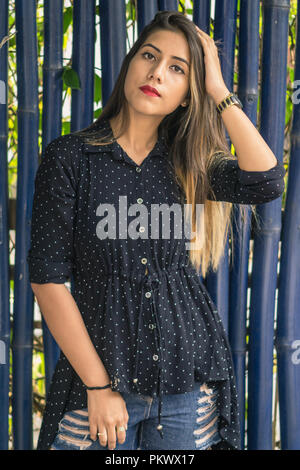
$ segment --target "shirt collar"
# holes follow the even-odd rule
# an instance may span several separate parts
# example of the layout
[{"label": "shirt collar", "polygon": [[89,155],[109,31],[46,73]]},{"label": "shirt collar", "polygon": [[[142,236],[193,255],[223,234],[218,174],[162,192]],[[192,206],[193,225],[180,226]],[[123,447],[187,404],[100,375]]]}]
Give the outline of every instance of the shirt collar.
[{"label": "shirt collar", "polygon": [[[84,143],[83,148],[85,152],[95,153],[104,152],[111,152],[114,159],[117,160],[124,160],[124,152],[123,148],[119,145],[117,141],[108,144],[102,145],[96,145]],[[147,158],[154,156],[164,156],[168,155],[168,148],[166,144],[165,138],[162,136],[158,136],[157,142],[149,154]],[[111,128],[108,118],[102,120],[99,128],[106,129]]]}]

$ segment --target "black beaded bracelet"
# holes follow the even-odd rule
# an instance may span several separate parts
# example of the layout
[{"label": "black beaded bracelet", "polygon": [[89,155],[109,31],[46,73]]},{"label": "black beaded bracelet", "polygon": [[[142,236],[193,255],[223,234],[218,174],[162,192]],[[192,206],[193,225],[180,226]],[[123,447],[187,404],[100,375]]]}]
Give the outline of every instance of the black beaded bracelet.
[{"label": "black beaded bracelet", "polygon": [[85,389],[90,390],[96,390],[105,389],[111,387],[111,383],[108,384],[102,387],[89,387],[84,384],[83,385]]}]

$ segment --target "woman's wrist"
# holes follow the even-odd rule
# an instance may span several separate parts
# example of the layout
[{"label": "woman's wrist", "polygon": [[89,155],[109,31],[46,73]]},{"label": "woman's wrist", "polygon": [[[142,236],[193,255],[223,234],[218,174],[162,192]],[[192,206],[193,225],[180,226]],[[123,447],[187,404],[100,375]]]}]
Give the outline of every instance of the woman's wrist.
[{"label": "woman's wrist", "polygon": [[215,91],[212,97],[217,107],[227,96],[231,93],[226,87]]},{"label": "woman's wrist", "polygon": [[103,374],[102,376],[98,376],[90,377],[88,379],[81,381],[83,382],[84,388],[103,387],[107,386],[109,383],[111,386],[111,381],[109,376],[103,378]]},{"label": "woman's wrist", "polygon": [[102,362],[101,360],[100,366],[91,368],[85,376],[86,377],[81,377],[83,383],[85,387],[103,387],[112,382],[109,375]]}]

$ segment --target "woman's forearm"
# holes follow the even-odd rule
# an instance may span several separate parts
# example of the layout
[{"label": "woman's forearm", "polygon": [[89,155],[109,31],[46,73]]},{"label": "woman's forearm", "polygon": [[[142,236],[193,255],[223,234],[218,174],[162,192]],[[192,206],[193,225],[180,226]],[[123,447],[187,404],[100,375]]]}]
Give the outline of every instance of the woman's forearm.
[{"label": "woman's forearm", "polygon": [[[242,110],[236,106],[230,106],[222,111],[221,115],[225,126],[231,141],[235,149],[239,167],[243,170],[250,171],[266,171],[274,167],[277,163],[276,157],[259,132],[243,110]],[[230,91],[226,88],[225,89],[217,91],[213,98],[217,106]]]},{"label": "woman's forearm", "polygon": [[32,289],[35,295],[41,311],[49,329],[57,343],[78,375],[85,384],[89,386],[104,386],[110,382],[110,378],[90,338],[77,305],[72,295],[64,284],[56,284],[52,283],[42,284],[31,283]]}]

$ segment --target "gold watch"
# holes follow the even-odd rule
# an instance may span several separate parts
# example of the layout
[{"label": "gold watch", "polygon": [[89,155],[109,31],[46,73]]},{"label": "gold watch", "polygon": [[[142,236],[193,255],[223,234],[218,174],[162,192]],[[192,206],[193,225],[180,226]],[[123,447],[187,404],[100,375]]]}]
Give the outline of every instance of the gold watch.
[{"label": "gold watch", "polygon": [[225,97],[216,107],[217,110],[219,114],[221,114],[223,110],[233,105],[237,105],[241,110],[243,107],[243,106],[236,94],[232,93],[231,93]]}]

